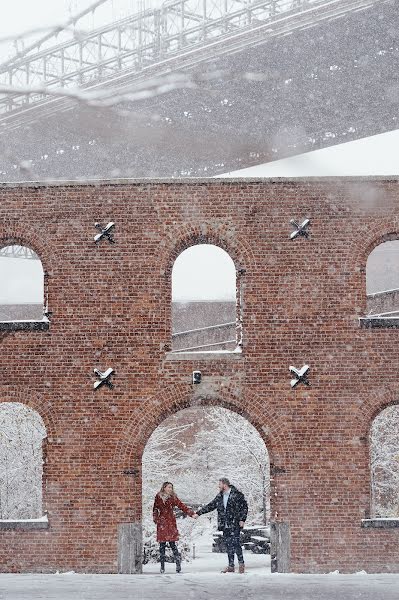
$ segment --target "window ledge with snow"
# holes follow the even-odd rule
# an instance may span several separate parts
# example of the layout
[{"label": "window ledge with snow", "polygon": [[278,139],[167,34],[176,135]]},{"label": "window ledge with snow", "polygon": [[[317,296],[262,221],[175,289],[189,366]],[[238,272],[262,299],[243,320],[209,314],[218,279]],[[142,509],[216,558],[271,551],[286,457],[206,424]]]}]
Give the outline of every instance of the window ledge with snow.
[{"label": "window ledge with snow", "polygon": [[170,351],[166,353],[166,360],[175,361],[179,361],[183,360],[187,361],[210,360],[240,360],[243,355],[241,348],[238,347],[234,350],[220,350],[198,351]]},{"label": "window ledge with snow", "polygon": [[362,521],[362,528],[377,528],[386,529],[399,528],[399,518],[382,518],[378,517],[380,518],[376,518],[364,519]]},{"label": "window ledge with snow", "polygon": [[0,331],[17,331],[21,330],[28,331],[48,331],[50,324],[48,317],[44,317],[40,320],[26,320],[4,321],[0,321]]},{"label": "window ledge with snow", "polygon": [[359,318],[360,327],[365,328],[399,328],[399,316],[395,317],[370,316],[369,316]]},{"label": "window ledge with snow", "polygon": [[4,520],[0,519],[0,530],[4,531],[7,530],[20,530],[27,531],[49,529],[49,524],[47,515],[43,515],[45,516],[35,519],[14,519],[16,520],[8,519]]}]

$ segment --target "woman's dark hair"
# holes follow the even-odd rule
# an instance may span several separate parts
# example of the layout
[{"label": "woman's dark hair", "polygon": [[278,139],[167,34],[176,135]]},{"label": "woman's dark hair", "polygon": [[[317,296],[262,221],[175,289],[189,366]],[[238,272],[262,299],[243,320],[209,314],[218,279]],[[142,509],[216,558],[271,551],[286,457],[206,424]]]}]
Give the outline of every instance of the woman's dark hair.
[{"label": "woman's dark hair", "polygon": [[169,485],[173,486],[172,487],[172,493],[173,497],[175,495],[173,483],[167,481],[162,484],[162,485],[159,493],[161,494],[165,493],[165,488]]},{"label": "woman's dark hair", "polygon": [[225,477],[220,478],[219,480],[221,483],[226,485],[230,487],[231,484],[230,483],[229,479]]}]

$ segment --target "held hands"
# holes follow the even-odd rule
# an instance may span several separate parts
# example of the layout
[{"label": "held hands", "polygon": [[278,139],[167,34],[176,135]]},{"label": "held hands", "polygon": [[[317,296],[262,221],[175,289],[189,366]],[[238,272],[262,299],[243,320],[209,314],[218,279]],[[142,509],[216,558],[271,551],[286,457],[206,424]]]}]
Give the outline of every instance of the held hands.
[{"label": "held hands", "polygon": [[245,524],[245,523],[244,521],[240,521],[239,524],[240,528],[244,528]]},{"label": "held hands", "polygon": [[197,518],[198,520],[199,515],[196,513],[195,512],[192,516],[192,518],[196,520]]}]

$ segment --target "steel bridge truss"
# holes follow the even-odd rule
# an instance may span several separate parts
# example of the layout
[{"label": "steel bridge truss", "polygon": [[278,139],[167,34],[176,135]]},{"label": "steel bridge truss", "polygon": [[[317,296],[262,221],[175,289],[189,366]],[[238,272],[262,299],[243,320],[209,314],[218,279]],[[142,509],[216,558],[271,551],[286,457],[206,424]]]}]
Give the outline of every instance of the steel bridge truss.
[{"label": "steel bridge truss", "polygon": [[[88,87],[103,82],[109,82],[122,73],[137,75],[150,66],[221,40],[266,24],[287,15],[292,16],[321,5],[332,4],[323,0],[167,0],[160,8],[145,10],[84,34],[77,33],[70,39],[56,44],[58,32],[31,46],[28,50],[0,65],[0,85],[11,86],[9,91],[0,95],[0,114],[5,115],[47,99],[45,89]],[[104,2],[95,2],[92,10]],[[26,93],[27,86],[33,92]]]},{"label": "steel bridge truss", "polygon": [[11,245],[0,248],[0,258],[17,258],[35,260],[39,260],[38,256],[33,250],[29,248],[24,246],[14,245]]}]

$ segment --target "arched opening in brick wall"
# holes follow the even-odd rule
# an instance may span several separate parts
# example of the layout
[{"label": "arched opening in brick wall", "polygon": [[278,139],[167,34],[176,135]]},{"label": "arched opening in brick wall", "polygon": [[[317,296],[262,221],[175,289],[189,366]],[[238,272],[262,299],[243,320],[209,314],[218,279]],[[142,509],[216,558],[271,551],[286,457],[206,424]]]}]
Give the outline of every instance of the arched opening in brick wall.
[{"label": "arched opening in brick wall", "polygon": [[240,351],[242,342],[240,311],[241,298],[237,286],[236,268],[233,260],[225,250],[213,244],[201,243],[189,247],[179,254],[174,263],[172,273],[172,350],[176,352],[201,352]]},{"label": "arched opening in brick wall", "polygon": [[44,299],[44,273],[42,263],[38,255],[30,248],[16,244],[11,244],[0,248],[0,280],[2,284],[0,288],[0,322],[33,321],[42,321],[46,310]]},{"label": "arched opening in brick wall", "polygon": [[[270,463],[268,450],[257,429],[244,417],[228,409],[218,406],[197,406],[183,409],[169,416],[154,430],[147,443],[142,460],[144,572],[159,572],[159,547],[156,540],[156,531],[152,511],[154,498],[164,481],[173,482],[177,496],[188,506],[195,510],[213,500],[218,492],[218,479],[225,476],[246,495],[249,510],[245,528],[241,535],[245,560],[249,568],[270,569]],[[177,511],[177,520],[180,537],[178,545],[184,559],[183,570],[194,571],[206,569],[212,570],[226,566],[227,562],[222,533],[218,533],[216,511],[201,516],[196,520],[184,516],[183,512]],[[175,567],[170,565],[169,571]]]},{"label": "arched opening in brick wall", "polygon": [[370,254],[367,261],[366,272],[367,308],[367,315],[382,318],[394,318],[399,316],[399,240],[395,239],[389,239],[375,247]]},{"label": "arched opening in brick wall", "polygon": [[43,442],[47,435],[45,426],[41,417],[36,411],[21,403],[11,402],[2,402],[0,406],[0,520],[14,520],[39,519],[43,517],[42,495],[43,479]]},{"label": "arched opening in brick wall", "polygon": [[392,405],[382,410],[374,419],[370,431],[370,458],[371,478],[372,516],[376,518],[382,517],[399,519],[399,405]]}]

